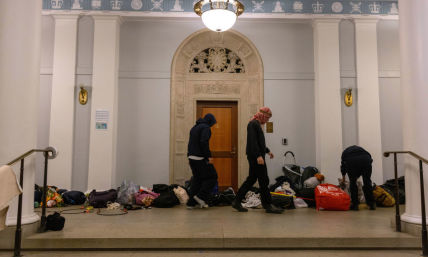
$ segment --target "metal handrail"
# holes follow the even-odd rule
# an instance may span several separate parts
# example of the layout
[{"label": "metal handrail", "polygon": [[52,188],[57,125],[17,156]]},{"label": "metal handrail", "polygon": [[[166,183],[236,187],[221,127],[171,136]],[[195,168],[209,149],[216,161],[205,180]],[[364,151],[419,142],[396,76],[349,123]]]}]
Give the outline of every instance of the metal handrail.
[{"label": "metal handrail", "polygon": [[[57,156],[57,152],[55,148],[51,147],[47,147],[46,149],[34,149],[30,150],[18,157],[11,161],[6,164],[11,166],[19,161],[21,162],[20,169],[20,185],[23,189],[24,167],[24,159],[33,153],[38,152],[43,152],[45,157],[44,178],[44,183],[42,197],[43,204],[42,207],[42,215],[40,225],[38,232],[42,232],[46,231],[46,200],[47,178],[47,171],[48,159],[53,159]],[[21,229],[22,209],[22,197],[23,193],[19,194],[18,206],[17,223],[16,227],[15,236],[14,253],[14,257],[20,257],[21,255],[22,227]]]},{"label": "metal handrail", "polygon": [[408,154],[419,160],[420,182],[421,203],[422,225],[422,247],[423,251],[422,256],[428,256],[428,241],[426,223],[425,197],[424,192],[423,166],[423,163],[428,164],[428,160],[422,157],[411,151],[390,151],[384,152],[384,156],[388,158],[390,154],[394,154],[394,165],[395,187],[395,196],[396,202],[395,200],[396,210],[396,231],[401,233],[401,221],[399,211],[399,197],[398,186],[397,163],[397,154]]}]

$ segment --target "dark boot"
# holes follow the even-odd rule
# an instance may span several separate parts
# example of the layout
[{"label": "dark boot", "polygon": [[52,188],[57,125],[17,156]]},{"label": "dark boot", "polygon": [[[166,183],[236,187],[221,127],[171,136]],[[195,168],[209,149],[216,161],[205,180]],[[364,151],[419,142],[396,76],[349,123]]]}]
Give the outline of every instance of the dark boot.
[{"label": "dark boot", "polygon": [[371,204],[367,204],[369,208],[369,210],[376,210],[376,204],[374,203],[369,203]]},{"label": "dark boot", "polygon": [[242,206],[240,201],[235,201],[237,200],[233,201],[232,206],[235,209],[239,212],[248,212],[248,209],[247,209]]},{"label": "dark boot", "polygon": [[266,208],[265,209],[266,213],[281,214],[283,213],[284,209],[276,207],[276,206],[271,204],[271,205]]},{"label": "dark boot", "polygon": [[350,206],[350,210],[357,211],[359,211],[359,205],[357,204],[351,204]]}]

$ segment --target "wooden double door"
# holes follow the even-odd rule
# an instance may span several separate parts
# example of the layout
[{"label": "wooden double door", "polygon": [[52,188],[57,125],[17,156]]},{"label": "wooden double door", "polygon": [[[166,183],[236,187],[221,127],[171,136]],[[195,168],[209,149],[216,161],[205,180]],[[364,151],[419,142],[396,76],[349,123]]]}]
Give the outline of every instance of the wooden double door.
[{"label": "wooden double door", "polygon": [[237,102],[229,101],[197,101],[197,119],[204,116],[205,114],[210,113],[214,115],[217,121],[215,125],[211,127],[212,135],[210,141],[210,147],[216,170],[218,174],[218,178],[219,190],[223,190],[232,187],[236,192],[238,188],[238,148],[237,144],[238,140],[238,111]]}]

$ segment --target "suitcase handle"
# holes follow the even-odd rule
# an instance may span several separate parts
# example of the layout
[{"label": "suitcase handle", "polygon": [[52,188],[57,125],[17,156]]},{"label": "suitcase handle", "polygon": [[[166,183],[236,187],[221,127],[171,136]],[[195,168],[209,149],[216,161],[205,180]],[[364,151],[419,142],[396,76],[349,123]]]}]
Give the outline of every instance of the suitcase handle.
[{"label": "suitcase handle", "polygon": [[294,162],[294,165],[296,165],[296,161],[294,153],[292,151],[289,151],[285,152],[283,160],[283,166],[287,165],[286,164],[285,159],[286,161],[286,156],[289,154],[291,154],[293,158]]}]

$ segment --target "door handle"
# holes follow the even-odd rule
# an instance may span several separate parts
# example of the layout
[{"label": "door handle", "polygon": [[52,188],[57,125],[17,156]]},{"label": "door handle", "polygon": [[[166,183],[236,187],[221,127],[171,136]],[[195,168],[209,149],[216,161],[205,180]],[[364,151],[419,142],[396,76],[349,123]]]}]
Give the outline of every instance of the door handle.
[{"label": "door handle", "polygon": [[230,154],[235,155],[236,153],[236,148],[234,145],[232,148],[232,152],[231,150]]}]

